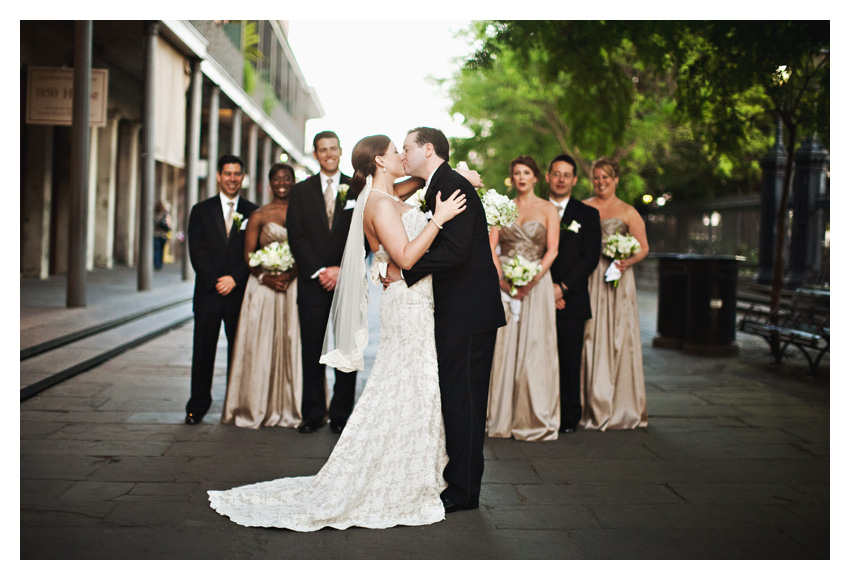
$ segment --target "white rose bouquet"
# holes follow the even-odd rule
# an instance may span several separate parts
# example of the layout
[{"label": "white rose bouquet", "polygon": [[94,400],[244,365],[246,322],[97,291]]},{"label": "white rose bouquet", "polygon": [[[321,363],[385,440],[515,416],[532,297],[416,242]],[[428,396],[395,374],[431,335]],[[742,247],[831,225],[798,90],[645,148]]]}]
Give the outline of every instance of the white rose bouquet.
[{"label": "white rose bouquet", "polygon": [[495,190],[491,189],[483,193],[479,192],[485,212],[488,228],[488,230],[494,227],[505,227],[514,223],[518,216],[518,211],[514,202],[506,196],[498,193]]},{"label": "white rose bouquet", "polygon": [[294,266],[295,262],[288,243],[284,241],[281,243],[276,241],[256,251],[249,254],[249,266],[254,267],[260,266],[265,271],[273,275],[279,274],[288,270]]},{"label": "white rose bouquet", "polygon": [[504,276],[511,284],[510,296],[515,296],[519,287],[527,285],[541,269],[540,264],[526,259],[519,255],[515,255],[511,260],[504,264],[502,268]]},{"label": "white rose bouquet", "polygon": [[[494,227],[505,227],[514,223],[518,216],[518,211],[514,202],[506,196],[500,194],[493,189],[486,190],[480,189],[477,192],[481,200],[485,210],[488,231]],[[464,161],[457,164],[458,169],[468,170],[468,166]]]},{"label": "white rose bouquet", "polygon": [[605,278],[605,282],[613,282],[613,287],[617,287],[620,278],[622,274],[616,265],[619,260],[627,259],[639,251],[641,247],[637,239],[629,234],[623,234],[616,233],[609,235],[601,253],[613,259],[612,263],[606,271]]}]

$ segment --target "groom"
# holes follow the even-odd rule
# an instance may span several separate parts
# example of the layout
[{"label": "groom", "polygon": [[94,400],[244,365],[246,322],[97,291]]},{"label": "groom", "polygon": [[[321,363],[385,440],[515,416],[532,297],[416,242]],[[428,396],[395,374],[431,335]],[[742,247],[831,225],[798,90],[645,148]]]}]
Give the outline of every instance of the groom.
[{"label": "groom", "polygon": [[[437,191],[444,198],[459,188],[466,198],[466,210],[444,225],[430,249],[411,270],[404,271],[401,275],[409,287],[428,275],[432,275],[435,309],[435,336],[439,370],[439,379],[449,461],[443,475],[448,485],[441,495],[446,512],[478,508],[484,465],[483,450],[490,376],[497,329],[506,324],[500,297],[499,282],[489,244],[485,213],[480,199],[472,185],[448,166],[449,144],[444,134],[437,129],[422,127],[409,131],[404,142],[402,160],[407,174],[425,179],[427,209],[434,211]],[[391,268],[388,277],[391,281],[400,280],[397,268]]]}]

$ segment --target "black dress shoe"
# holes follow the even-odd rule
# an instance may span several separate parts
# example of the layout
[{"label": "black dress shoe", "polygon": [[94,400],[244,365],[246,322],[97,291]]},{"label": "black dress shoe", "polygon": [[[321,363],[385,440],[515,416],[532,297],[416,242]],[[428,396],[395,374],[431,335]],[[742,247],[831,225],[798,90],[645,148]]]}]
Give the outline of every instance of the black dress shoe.
[{"label": "black dress shoe", "polygon": [[574,427],[570,427],[564,426],[566,427],[562,427],[559,429],[559,433],[566,434],[571,434],[576,432],[576,428]]},{"label": "black dress shoe", "polygon": [[478,509],[478,504],[472,504],[463,506],[456,504],[450,500],[445,498],[440,497],[442,502],[446,513],[451,513],[462,510],[467,510]]},{"label": "black dress shoe", "polygon": [[345,427],[346,423],[342,422],[331,422],[330,427],[330,429],[333,433],[340,434],[342,433]]},{"label": "black dress shoe", "polygon": [[310,422],[305,421],[300,424],[297,429],[298,432],[307,434],[312,433],[319,429],[322,425],[320,423]]},{"label": "black dress shoe", "polygon": [[195,413],[187,413],[185,419],[185,423],[191,425],[195,425],[200,424],[203,418],[203,415]]}]

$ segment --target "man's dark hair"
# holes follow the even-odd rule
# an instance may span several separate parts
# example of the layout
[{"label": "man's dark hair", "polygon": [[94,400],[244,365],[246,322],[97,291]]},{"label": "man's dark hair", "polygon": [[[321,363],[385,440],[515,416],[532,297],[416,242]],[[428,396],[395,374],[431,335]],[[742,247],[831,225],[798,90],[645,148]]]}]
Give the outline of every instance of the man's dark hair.
[{"label": "man's dark hair", "polygon": [[562,153],[549,162],[549,170],[545,173],[552,173],[552,167],[556,161],[563,161],[564,163],[568,163],[573,166],[573,177],[578,176],[578,168],[574,159],[565,153]]},{"label": "man's dark hair", "polygon": [[331,138],[336,139],[338,144],[340,141],[338,136],[335,132],[331,131],[321,131],[314,136],[313,141],[313,150],[316,151],[317,149],[318,143],[320,139]]},{"label": "man's dark hair", "polygon": [[577,176],[577,167],[576,163],[572,157],[566,154],[562,154],[557,156],[551,161],[549,165],[548,172],[551,172],[553,166],[555,162],[561,161],[565,162],[569,164],[573,167],[573,172],[574,176]]},{"label": "man's dark hair", "polygon": [[226,154],[221,156],[218,162],[217,168],[219,174],[223,170],[224,166],[228,164],[233,164],[235,163],[240,165],[240,171],[244,172],[244,163],[242,159],[234,155]]},{"label": "man's dark hair", "polygon": [[443,132],[437,129],[426,127],[419,127],[409,131],[408,135],[412,133],[416,133],[416,142],[419,146],[423,146],[427,143],[431,143],[434,147],[436,155],[445,161],[449,161],[450,150],[448,141]]}]

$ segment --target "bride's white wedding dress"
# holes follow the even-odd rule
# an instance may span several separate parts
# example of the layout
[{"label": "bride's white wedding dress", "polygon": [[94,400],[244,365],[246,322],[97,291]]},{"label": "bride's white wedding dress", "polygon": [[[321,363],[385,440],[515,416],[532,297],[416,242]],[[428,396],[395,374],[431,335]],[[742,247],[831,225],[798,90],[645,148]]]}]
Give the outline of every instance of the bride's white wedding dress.
[{"label": "bride's white wedding dress", "polygon": [[[342,434],[327,462],[315,476],[285,478],[243,486],[226,491],[209,491],[210,504],[216,511],[243,526],[285,528],[298,531],[312,531],[327,527],[345,529],[354,526],[369,528],[386,528],[398,525],[424,525],[443,520],[446,515],[439,495],[446,486],[442,474],[447,462],[434,337],[433,292],[429,276],[409,288],[403,281],[392,284],[382,293],[380,308],[380,342],[369,378]],[[428,223],[423,213],[412,209],[403,214],[402,220],[409,239],[415,238]],[[376,264],[389,259],[382,247],[375,255]]]}]

